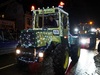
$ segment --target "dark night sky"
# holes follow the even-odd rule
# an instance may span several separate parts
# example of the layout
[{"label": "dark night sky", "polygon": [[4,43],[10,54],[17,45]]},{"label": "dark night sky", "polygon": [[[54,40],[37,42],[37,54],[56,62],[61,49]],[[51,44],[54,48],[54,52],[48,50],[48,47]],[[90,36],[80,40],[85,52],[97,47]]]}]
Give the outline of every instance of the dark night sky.
[{"label": "dark night sky", "polygon": [[[100,27],[100,20],[99,22],[100,18],[100,14],[99,16],[100,12],[99,9],[100,5],[99,0],[16,0],[20,3],[23,4],[24,9],[30,11],[31,5],[35,5],[38,9],[39,6],[40,8],[50,6],[58,6],[59,2],[62,1],[65,3],[64,8],[64,10],[68,12],[69,14],[70,24],[76,24],[82,22],[84,23],[90,21],[90,20],[94,22],[94,24]],[[9,1],[7,0],[0,0],[0,4],[1,3],[5,1]]]}]

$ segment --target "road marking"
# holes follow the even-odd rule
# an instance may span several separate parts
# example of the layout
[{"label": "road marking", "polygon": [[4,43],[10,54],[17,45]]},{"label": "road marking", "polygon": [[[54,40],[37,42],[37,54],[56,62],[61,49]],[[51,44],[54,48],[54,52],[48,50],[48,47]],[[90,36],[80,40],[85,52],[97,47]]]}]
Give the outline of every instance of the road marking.
[{"label": "road marking", "polygon": [[16,64],[11,64],[0,68],[0,70],[10,67]]}]

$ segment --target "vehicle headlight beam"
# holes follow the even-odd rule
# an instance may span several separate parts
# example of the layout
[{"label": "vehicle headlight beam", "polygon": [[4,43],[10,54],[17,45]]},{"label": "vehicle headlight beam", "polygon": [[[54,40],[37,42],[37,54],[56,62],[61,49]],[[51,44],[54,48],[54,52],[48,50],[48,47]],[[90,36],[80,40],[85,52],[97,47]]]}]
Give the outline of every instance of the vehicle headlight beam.
[{"label": "vehicle headlight beam", "polygon": [[39,57],[43,57],[44,55],[44,53],[43,52],[39,52]]},{"label": "vehicle headlight beam", "polygon": [[16,54],[20,54],[21,52],[21,50],[20,49],[16,49]]}]

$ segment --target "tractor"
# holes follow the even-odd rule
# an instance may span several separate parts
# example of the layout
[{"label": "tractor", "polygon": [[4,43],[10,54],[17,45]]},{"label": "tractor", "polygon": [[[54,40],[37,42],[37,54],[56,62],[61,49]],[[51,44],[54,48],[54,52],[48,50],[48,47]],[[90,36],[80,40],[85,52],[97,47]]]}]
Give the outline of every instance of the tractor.
[{"label": "tractor", "polygon": [[96,32],[96,28],[92,25],[81,23],[83,24],[76,25],[78,26],[72,27],[74,28],[73,33],[74,38],[76,35],[78,39],[79,37],[79,44],[81,48],[84,48],[94,50],[96,45],[96,39],[97,37]]},{"label": "tractor", "polygon": [[[46,58],[51,57],[53,61],[52,63],[53,65],[54,70],[57,75],[64,75],[65,72],[68,67],[69,59],[70,55],[73,62],[77,62],[79,58],[80,54],[80,50],[78,45],[77,43],[77,39],[74,38],[70,33],[69,18],[69,14],[61,8],[59,7],[53,7],[49,8],[32,10],[32,28],[28,29],[22,30],[20,35],[20,39],[16,48],[16,50],[17,60],[18,64],[23,65],[20,63],[26,63],[24,64],[31,63],[36,63],[34,62],[40,63],[44,61],[45,61]],[[53,22],[51,26],[49,20],[50,16],[52,16],[56,23],[56,26],[53,25]]]}]

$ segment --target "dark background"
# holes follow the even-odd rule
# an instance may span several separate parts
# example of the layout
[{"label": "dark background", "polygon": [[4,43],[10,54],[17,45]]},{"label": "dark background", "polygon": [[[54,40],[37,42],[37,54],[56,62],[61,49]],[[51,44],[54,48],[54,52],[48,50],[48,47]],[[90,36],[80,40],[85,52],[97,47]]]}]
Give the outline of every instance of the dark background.
[{"label": "dark background", "polygon": [[[98,27],[100,27],[100,20],[99,22],[100,18],[100,14],[99,16],[100,10],[99,8],[100,6],[99,0],[15,0],[18,2],[23,5],[24,11],[30,11],[31,10],[31,6],[34,5],[35,5],[36,8],[40,7],[39,8],[45,7],[45,9],[48,5],[49,7],[53,6],[57,7],[58,6],[60,1],[63,1],[65,4],[63,9],[69,13],[70,24],[72,25],[82,23],[86,23],[90,21],[93,21],[94,25]],[[1,3],[8,1],[9,0],[0,0],[0,4]],[[2,8],[1,8],[2,10],[4,9]]]}]

